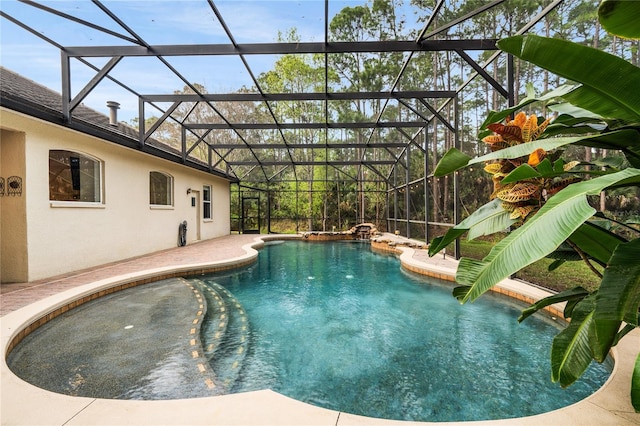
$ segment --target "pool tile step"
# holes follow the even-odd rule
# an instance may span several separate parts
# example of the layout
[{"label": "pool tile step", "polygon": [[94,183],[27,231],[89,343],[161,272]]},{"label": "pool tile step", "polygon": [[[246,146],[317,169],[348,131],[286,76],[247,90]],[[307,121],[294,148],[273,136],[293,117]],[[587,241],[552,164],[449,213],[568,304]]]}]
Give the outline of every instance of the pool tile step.
[{"label": "pool tile step", "polygon": [[[240,302],[226,288],[211,280],[204,282],[196,280],[198,286],[206,289],[202,290],[204,294],[217,295],[221,300],[224,306],[225,321],[224,332],[212,331],[210,327],[203,327],[203,334],[201,338],[205,347],[205,351],[209,356],[209,349],[212,349],[209,359],[209,363],[216,376],[216,382],[222,393],[230,393],[240,373],[249,347],[250,335],[249,323],[246,312]],[[219,300],[214,297],[214,302],[219,307]],[[216,319],[212,320],[215,329]],[[204,334],[213,332],[213,336]],[[209,321],[206,317],[205,324]],[[211,347],[212,341],[215,347]]]},{"label": "pool tile step", "polygon": [[205,356],[209,362],[213,359],[223,337],[225,335],[228,323],[228,312],[226,304],[218,292],[207,284],[198,279],[190,279],[189,281],[203,293],[206,304],[205,313],[203,323],[201,326],[200,338]]}]

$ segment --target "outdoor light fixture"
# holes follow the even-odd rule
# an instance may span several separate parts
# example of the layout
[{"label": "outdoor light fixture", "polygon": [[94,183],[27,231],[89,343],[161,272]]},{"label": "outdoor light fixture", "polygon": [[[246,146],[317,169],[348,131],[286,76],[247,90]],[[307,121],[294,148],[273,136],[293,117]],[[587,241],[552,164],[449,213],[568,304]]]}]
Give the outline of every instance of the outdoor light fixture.
[{"label": "outdoor light fixture", "polygon": [[189,187],[187,190],[187,195],[191,193],[192,191],[191,187],[190,189]]}]

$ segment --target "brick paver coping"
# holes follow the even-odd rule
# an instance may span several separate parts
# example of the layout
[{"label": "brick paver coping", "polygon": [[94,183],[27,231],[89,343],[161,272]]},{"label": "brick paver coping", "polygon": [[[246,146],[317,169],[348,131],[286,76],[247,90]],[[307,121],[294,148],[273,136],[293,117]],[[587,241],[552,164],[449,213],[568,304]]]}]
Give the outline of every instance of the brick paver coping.
[{"label": "brick paver coping", "polygon": [[166,266],[182,266],[192,264],[221,261],[246,254],[243,246],[252,242],[256,239],[256,235],[229,235],[184,246],[165,250],[146,255],[98,266],[40,280],[26,283],[13,283],[0,285],[0,317],[36,301],[82,285],[119,275],[133,273]]}]

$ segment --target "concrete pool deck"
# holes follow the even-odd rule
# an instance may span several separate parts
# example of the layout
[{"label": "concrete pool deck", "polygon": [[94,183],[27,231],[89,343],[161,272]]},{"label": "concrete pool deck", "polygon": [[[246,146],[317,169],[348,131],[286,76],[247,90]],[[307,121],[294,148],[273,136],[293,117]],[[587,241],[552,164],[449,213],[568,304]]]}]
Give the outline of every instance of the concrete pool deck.
[{"label": "concrete pool deck", "polygon": [[[312,406],[286,397],[269,390],[205,398],[159,401],[114,400],[66,396],[43,390],[19,379],[7,368],[6,357],[13,342],[50,318],[75,306],[77,300],[88,300],[116,289],[191,273],[196,274],[253,262],[258,254],[254,249],[262,246],[262,239],[279,239],[296,237],[291,235],[281,236],[231,235],[31,283],[5,284],[1,286],[1,318],[2,358],[0,392],[0,422],[4,425],[57,425],[176,424],[283,425],[403,425],[428,423],[392,421],[368,418]],[[581,402],[552,412],[524,418],[474,422],[474,424],[519,425],[640,425],[640,414],[635,413],[630,403],[629,394],[633,365],[640,348],[640,330],[635,329],[611,352],[616,364],[611,377],[601,389]],[[440,255],[428,259],[424,251],[397,245],[403,238],[385,234],[386,238],[401,252],[400,259],[404,268],[446,279],[455,273],[456,261]],[[506,280],[500,286],[508,296],[516,293],[535,298],[545,297],[544,291],[513,280]],[[449,424],[471,424],[462,422]]]}]

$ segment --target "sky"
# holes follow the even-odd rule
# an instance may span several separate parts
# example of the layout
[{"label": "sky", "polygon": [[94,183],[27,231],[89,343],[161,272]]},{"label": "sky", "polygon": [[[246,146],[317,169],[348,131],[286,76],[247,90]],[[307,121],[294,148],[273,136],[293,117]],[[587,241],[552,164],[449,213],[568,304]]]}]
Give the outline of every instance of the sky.
[{"label": "sky", "polygon": [[[150,45],[177,44],[228,44],[230,40],[205,0],[101,0],[103,4]],[[324,0],[234,1],[227,0],[214,2],[237,43],[266,43],[278,41],[278,32],[296,28],[302,41],[320,42],[324,40]],[[60,50],[7,19],[3,16],[0,20],[0,62],[3,66],[54,90],[61,92],[60,63]],[[64,46],[115,45],[132,45],[128,41],[67,20],[15,0],[0,0],[0,11],[28,25],[44,36]],[[237,56],[199,57],[168,57],[167,60],[190,81],[204,85],[210,93],[234,92],[243,86],[250,87],[254,84],[242,63]],[[131,57],[121,61],[109,74],[125,82],[135,82],[134,90],[144,94],[167,94],[183,88],[184,84],[155,58]],[[106,112],[105,101],[114,100],[121,104],[120,121],[129,121],[138,115],[138,99],[114,83],[103,81],[84,101],[85,105]],[[128,35],[126,31],[95,4],[87,0],[72,1],[50,0],[39,2],[80,19],[91,22],[124,35]],[[94,76],[95,71],[76,61],[72,61],[71,74],[72,94],[80,90]],[[245,56],[256,76],[270,69],[277,57],[262,55]],[[366,0],[330,0],[330,18],[344,7],[364,4]],[[102,67],[108,59],[96,58],[89,61],[97,67]]]},{"label": "sky", "polygon": [[[133,46],[132,38],[137,36],[150,45],[231,44],[230,39],[207,0],[101,0],[97,2],[86,0],[43,0],[36,3],[118,34],[113,35],[16,0],[0,0],[0,65],[58,92],[62,92],[60,49],[42,38],[49,39],[63,47],[88,46]],[[295,28],[301,42],[324,42],[325,0],[213,0],[236,43],[272,43],[278,41],[280,35]],[[102,80],[83,100],[84,105],[108,115],[106,104],[110,100],[120,103],[119,121],[132,122],[139,114],[139,99],[131,90],[143,95],[170,94],[183,90],[186,84],[156,57],[124,57],[109,73],[110,77],[126,84],[131,91],[107,79]],[[182,74],[187,82],[203,85],[208,93],[228,93],[255,86],[250,74],[238,55],[218,56],[173,56],[163,58]],[[93,68],[74,58],[71,62],[71,93],[73,99],[111,58],[88,58]],[[409,0],[395,0],[397,21],[404,20],[404,33],[417,32],[423,27],[427,9],[416,11]],[[279,57],[275,55],[244,55],[255,77],[272,69]],[[373,0],[329,0],[329,21],[344,8],[371,4]],[[162,110],[147,108],[145,118],[161,116],[170,104],[158,104]],[[34,30],[35,34],[21,27],[20,22]],[[477,52],[466,52],[476,60]],[[474,71],[467,66],[466,73]]]}]

